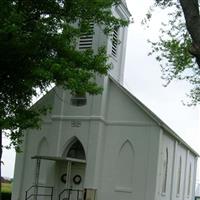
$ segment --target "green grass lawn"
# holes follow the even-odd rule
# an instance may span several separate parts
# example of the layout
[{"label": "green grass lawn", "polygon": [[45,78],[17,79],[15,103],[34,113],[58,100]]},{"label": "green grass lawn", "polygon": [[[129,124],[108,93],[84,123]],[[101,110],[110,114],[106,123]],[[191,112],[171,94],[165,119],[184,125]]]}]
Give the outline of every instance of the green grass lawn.
[{"label": "green grass lawn", "polygon": [[2,191],[0,192],[5,193],[11,193],[12,188],[12,184],[10,183],[2,183]]}]

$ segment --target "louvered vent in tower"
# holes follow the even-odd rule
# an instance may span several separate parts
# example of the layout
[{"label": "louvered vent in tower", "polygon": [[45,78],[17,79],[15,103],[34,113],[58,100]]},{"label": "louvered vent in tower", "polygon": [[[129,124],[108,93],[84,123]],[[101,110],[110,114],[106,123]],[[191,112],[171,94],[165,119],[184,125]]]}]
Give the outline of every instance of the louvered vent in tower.
[{"label": "louvered vent in tower", "polygon": [[79,49],[81,50],[88,49],[92,48],[93,36],[94,27],[94,23],[90,23],[90,28],[88,32],[86,33],[82,33],[79,40]]},{"label": "louvered vent in tower", "polygon": [[115,27],[114,29],[112,41],[112,54],[115,58],[117,55],[118,40],[119,31],[118,27]]}]

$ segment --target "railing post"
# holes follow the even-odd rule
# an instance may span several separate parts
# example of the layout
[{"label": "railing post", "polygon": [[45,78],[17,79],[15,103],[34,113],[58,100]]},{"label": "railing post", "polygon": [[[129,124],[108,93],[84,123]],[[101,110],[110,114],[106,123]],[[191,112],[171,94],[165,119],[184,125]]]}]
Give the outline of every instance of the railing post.
[{"label": "railing post", "polygon": [[77,200],[79,200],[79,190],[77,190]]},{"label": "railing post", "polygon": [[25,196],[25,200],[27,200],[27,194],[28,192],[26,190]]},{"label": "railing post", "polygon": [[69,189],[68,194],[68,199],[70,200],[71,190],[72,189]]},{"label": "railing post", "polygon": [[53,199],[53,187],[51,187],[51,200]]},{"label": "railing post", "polygon": [[39,175],[40,168],[40,164],[41,160],[39,159],[37,159],[36,162],[35,177],[35,181],[34,185],[35,183],[34,192],[34,200],[37,200],[38,190]]}]

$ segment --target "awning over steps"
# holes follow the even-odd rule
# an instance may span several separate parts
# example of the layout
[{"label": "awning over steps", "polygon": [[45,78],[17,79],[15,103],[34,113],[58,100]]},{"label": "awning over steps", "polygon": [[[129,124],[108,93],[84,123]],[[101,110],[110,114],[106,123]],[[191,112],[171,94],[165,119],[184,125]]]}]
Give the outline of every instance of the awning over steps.
[{"label": "awning over steps", "polygon": [[62,157],[50,156],[46,156],[36,155],[30,158],[35,159],[40,159],[44,160],[59,161],[63,161],[67,162],[69,161],[79,163],[86,163],[86,160],[79,159],[67,157]]}]

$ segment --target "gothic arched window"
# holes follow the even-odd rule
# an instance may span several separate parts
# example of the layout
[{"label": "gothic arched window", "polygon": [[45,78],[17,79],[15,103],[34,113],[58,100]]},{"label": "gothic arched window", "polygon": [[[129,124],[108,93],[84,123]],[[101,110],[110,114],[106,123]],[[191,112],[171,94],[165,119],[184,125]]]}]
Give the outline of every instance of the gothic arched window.
[{"label": "gothic arched window", "polygon": [[190,195],[191,185],[191,172],[192,174],[191,169],[191,162],[189,168],[189,174],[188,175],[189,179],[188,177],[188,182],[187,195],[189,196]]},{"label": "gothic arched window", "polygon": [[162,193],[166,193],[167,182],[168,168],[168,149],[167,147],[164,154],[163,165],[163,172],[162,187]]},{"label": "gothic arched window", "polygon": [[117,157],[116,172],[117,170],[116,177],[116,181],[117,187],[131,189],[132,187],[133,182],[134,164],[134,150],[132,144],[129,140],[128,140],[124,142],[119,151],[118,158]]},{"label": "gothic arched window", "polygon": [[181,175],[182,167],[182,159],[180,155],[178,168],[177,179],[177,195],[180,195],[181,179]]},{"label": "gothic arched window", "polygon": [[71,145],[67,153],[67,157],[69,158],[73,158],[85,160],[86,158],[84,149],[81,143],[77,138]]}]

